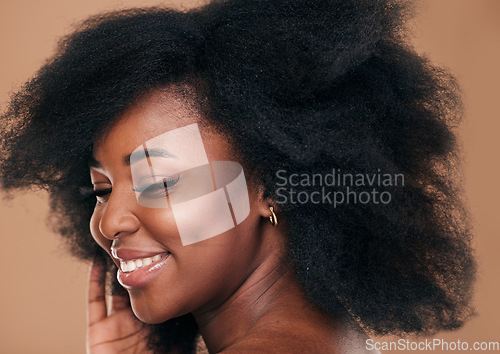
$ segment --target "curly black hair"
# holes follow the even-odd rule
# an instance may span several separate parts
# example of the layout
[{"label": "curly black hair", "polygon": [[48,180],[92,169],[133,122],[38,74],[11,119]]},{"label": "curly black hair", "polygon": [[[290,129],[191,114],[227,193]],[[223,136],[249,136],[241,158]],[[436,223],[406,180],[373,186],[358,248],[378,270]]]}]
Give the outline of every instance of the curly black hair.
[{"label": "curly black hair", "polygon": [[[347,204],[334,208],[331,204],[291,203],[280,204],[280,218],[287,231],[289,256],[301,286],[311,302],[332,316],[354,322],[373,334],[427,333],[460,327],[472,314],[471,302],[475,263],[471,246],[471,230],[462,198],[458,170],[457,143],[453,130],[463,115],[459,87],[451,74],[415,52],[406,39],[405,25],[412,12],[411,5],[394,0],[217,0],[199,8],[183,11],[160,8],[132,9],[93,16],[60,42],[57,53],[14,95],[1,118],[1,185],[4,190],[37,187],[48,190],[55,230],[68,240],[74,254],[84,259],[107,258],[89,234],[88,225],[95,201],[79,193],[82,187],[91,186],[88,169],[94,142],[134,100],[148,91],[182,82],[194,87],[206,120],[231,136],[248,170],[257,177],[266,198],[277,199],[278,170],[299,173],[330,173],[332,168],[367,173],[379,170],[404,176],[405,187],[391,189],[392,197],[390,204]],[[198,329],[192,316],[188,315],[155,325],[150,344],[162,352],[179,345],[192,353]],[[298,185],[297,191],[309,191],[310,187]]]}]

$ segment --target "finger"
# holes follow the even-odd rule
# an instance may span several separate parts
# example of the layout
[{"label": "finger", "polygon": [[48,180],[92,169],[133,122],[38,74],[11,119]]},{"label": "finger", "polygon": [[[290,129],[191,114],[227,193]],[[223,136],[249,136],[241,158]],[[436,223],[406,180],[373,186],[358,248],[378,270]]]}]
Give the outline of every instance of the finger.
[{"label": "finger", "polygon": [[90,267],[88,287],[87,323],[89,327],[95,323],[102,320],[107,317],[106,308],[105,289],[104,274],[104,268],[102,264],[98,262],[94,261]]},{"label": "finger", "polygon": [[109,304],[108,311],[108,315],[111,315],[121,310],[125,309],[130,310],[130,303],[129,298],[127,294],[123,294],[125,295],[113,295],[109,296],[108,301],[108,306]]}]

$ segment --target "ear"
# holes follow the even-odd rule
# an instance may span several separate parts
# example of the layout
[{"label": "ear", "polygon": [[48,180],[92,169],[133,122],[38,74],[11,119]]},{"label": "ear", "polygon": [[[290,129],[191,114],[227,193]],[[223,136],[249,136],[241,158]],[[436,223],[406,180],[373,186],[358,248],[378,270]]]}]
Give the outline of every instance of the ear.
[{"label": "ear", "polygon": [[257,208],[260,215],[265,218],[269,218],[272,214],[270,207],[273,207],[275,214],[278,210],[279,212],[279,207],[277,203],[273,200],[269,198],[264,198],[263,196],[264,190],[262,186],[259,186],[257,190],[258,195]]}]

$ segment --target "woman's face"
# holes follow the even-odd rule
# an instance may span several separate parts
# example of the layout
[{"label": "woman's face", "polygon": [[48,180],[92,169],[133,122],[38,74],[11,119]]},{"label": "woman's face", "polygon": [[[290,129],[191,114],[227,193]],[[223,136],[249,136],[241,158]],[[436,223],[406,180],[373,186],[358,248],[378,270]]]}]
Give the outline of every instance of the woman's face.
[{"label": "woman's face", "polygon": [[[268,207],[252,187],[240,178],[239,191],[240,207],[235,199],[223,211],[218,202],[233,193],[230,188],[219,189],[218,196],[195,199],[205,192],[203,173],[215,174],[213,161],[239,161],[227,139],[208,128],[197,124],[200,117],[184,99],[174,93],[157,92],[144,97],[121,117],[94,147],[94,162],[91,168],[92,183],[98,195],[90,226],[93,238],[112,258],[119,268],[118,280],[129,292],[132,308],[137,317],[146,323],[158,323],[187,313],[210,311],[224,302],[245,280],[267,255],[268,251],[261,239],[263,227],[269,227],[263,217]],[[157,153],[166,149],[175,153]],[[229,217],[221,215],[231,209]],[[202,165],[207,159],[211,165]],[[156,185],[160,184],[161,188],[147,187]],[[249,211],[240,205],[249,205]]]}]

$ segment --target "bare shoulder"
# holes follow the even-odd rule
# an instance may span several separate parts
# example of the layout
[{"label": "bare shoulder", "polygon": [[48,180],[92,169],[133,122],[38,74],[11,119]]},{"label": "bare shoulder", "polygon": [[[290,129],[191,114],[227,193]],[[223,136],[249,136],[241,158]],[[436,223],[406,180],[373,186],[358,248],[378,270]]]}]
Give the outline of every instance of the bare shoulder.
[{"label": "bare shoulder", "polygon": [[235,354],[276,353],[311,353],[352,354],[377,353],[366,349],[366,339],[369,339],[365,335],[354,330],[342,328],[331,323],[325,323],[315,318],[303,318],[299,319],[292,319],[277,321],[273,323],[265,323],[255,327],[249,335],[243,340],[221,352],[225,354]]}]

